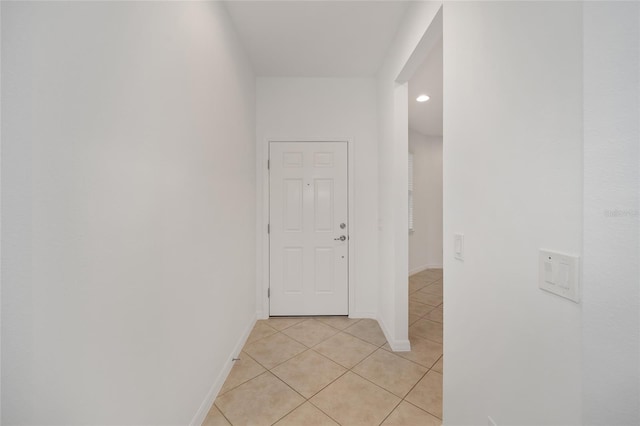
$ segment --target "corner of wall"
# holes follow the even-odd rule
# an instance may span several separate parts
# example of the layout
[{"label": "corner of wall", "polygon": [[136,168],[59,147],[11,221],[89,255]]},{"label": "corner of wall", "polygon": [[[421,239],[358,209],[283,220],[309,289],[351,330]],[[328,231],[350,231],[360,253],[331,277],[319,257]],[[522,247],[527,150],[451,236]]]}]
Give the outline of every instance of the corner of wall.
[{"label": "corner of wall", "polygon": [[191,426],[199,426],[203,424],[215,400],[230,372],[233,366],[234,358],[236,358],[240,353],[256,323],[256,317],[254,316],[249,322],[242,335],[234,347],[231,353],[227,356],[227,360],[215,380],[203,401],[189,424]]},{"label": "corner of wall", "polygon": [[394,339],[388,329],[387,325],[382,317],[378,317],[377,320],[393,352],[406,352],[411,351],[411,347],[409,339]]}]

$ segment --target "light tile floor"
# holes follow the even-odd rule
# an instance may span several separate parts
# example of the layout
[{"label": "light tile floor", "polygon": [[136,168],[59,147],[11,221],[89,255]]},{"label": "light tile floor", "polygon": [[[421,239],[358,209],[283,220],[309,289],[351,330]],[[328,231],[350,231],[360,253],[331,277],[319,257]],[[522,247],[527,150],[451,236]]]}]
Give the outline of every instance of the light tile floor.
[{"label": "light tile floor", "polygon": [[442,270],[428,270],[409,277],[409,335],[412,347],[410,352],[392,352],[376,320],[333,317],[272,318],[257,322],[205,421],[206,426],[229,425],[254,425],[303,426],[326,425],[360,426],[383,425],[424,426],[441,425],[442,409],[442,325],[443,321],[442,294]]}]

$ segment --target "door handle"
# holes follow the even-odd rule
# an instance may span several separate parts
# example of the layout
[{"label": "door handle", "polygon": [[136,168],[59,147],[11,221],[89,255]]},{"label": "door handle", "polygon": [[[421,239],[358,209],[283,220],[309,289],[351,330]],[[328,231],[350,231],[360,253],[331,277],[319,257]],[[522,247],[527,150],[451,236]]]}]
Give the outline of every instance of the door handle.
[{"label": "door handle", "polygon": [[334,240],[339,241],[344,241],[346,240],[346,236],[344,235],[341,236],[337,238],[334,238]]}]

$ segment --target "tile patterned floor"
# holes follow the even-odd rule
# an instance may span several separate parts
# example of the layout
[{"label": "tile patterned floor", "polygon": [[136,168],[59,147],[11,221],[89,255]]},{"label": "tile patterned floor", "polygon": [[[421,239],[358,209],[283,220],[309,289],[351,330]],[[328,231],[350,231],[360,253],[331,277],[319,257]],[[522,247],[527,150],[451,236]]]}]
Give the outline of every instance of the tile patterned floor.
[{"label": "tile patterned floor", "polygon": [[441,425],[442,409],[442,324],[443,320],[442,295],[442,270],[428,270],[409,277],[409,335],[412,346],[412,352],[392,352],[377,322],[369,319],[350,319],[346,317],[274,318],[257,322],[205,421],[204,426],[233,425],[254,425],[303,426],[326,425],[361,426],[381,425],[394,426]]}]

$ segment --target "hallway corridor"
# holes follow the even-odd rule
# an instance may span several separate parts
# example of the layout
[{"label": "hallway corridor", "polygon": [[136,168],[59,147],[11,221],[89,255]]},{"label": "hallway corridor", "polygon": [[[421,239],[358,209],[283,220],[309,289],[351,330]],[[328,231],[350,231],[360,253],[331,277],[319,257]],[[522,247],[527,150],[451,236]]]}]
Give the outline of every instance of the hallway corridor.
[{"label": "hallway corridor", "polygon": [[332,425],[355,426],[386,425],[440,425],[442,414],[442,316],[442,270],[427,270],[409,277],[409,335],[412,348],[410,352],[392,352],[377,322],[369,319],[350,319],[346,317],[328,317],[274,318],[257,322],[205,421],[204,426],[225,425],[289,425],[293,426]]}]

